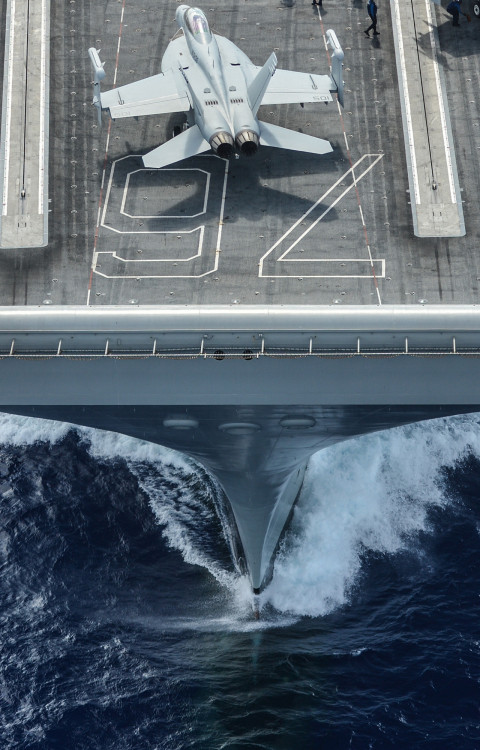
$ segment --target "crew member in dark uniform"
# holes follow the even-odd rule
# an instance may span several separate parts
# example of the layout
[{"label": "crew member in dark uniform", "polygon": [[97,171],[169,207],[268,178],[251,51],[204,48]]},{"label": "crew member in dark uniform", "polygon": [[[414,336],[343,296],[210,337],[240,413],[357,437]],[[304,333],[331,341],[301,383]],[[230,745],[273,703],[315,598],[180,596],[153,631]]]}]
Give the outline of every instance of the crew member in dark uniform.
[{"label": "crew member in dark uniform", "polygon": [[372,22],[368,29],[364,32],[367,37],[370,37],[369,33],[373,28],[373,34],[378,36],[380,32],[376,31],[377,21],[377,6],[374,0],[369,0],[367,7],[367,11],[370,18]]},{"label": "crew member in dark uniform", "polygon": [[460,5],[462,2],[462,0],[452,0],[449,4],[446,9],[449,14],[453,16],[453,21],[452,26],[459,26],[459,15],[461,14],[467,17],[467,15],[461,10]]}]

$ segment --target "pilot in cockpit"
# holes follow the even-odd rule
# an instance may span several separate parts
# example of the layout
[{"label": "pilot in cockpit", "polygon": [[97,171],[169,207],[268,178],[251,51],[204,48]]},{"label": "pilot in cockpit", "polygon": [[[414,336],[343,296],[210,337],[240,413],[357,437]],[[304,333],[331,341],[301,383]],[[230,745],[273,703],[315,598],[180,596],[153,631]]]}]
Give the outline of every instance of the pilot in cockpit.
[{"label": "pilot in cockpit", "polygon": [[195,8],[190,8],[187,12],[185,18],[188,26],[196,41],[202,44],[208,44],[211,40],[211,33],[206,18],[200,10]]}]

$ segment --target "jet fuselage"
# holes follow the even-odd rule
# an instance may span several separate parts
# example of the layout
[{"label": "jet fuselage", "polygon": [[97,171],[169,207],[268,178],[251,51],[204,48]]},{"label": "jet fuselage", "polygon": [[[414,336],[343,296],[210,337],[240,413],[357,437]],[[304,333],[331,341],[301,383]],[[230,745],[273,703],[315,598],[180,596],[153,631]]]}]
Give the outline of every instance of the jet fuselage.
[{"label": "jet fuselage", "polygon": [[218,155],[225,158],[232,155],[236,146],[243,154],[252,155],[258,149],[260,128],[257,119],[252,111],[248,95],[248,86],[242,68],[245,63],[254,66],[246,55],[229,41],[211,33],[205,16],[201,10],[183,5],[176,10],[177,23],[185,35],[170,44],[162,60],[162,70],[177,69],[187,85],[196,122],[204,138]]}]

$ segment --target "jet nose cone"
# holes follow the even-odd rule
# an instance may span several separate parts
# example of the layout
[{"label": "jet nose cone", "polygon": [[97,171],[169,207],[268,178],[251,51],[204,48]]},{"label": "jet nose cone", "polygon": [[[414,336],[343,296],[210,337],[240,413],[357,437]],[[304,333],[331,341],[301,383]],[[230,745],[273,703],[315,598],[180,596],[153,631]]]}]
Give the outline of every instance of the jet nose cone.
[{"label": "jet nose cone", "polygon": [[176,13],[176,20],[178,25],[180,26],[183,24],[184,16],[185,12],[191,7],[185,4],[186,5],[181,5],[177,8]]}]

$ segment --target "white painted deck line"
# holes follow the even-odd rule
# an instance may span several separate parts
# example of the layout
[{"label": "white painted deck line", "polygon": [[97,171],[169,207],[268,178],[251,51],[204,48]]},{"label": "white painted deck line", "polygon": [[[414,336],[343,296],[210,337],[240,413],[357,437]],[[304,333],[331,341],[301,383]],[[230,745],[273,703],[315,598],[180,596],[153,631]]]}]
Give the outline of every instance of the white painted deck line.
[{"label": "white painted deck line", "polygon": [[49,28],[50,0],[8,0],[0,149],[0,184],[2,208],[0,216],[0,248],[25,248],[44,247],[48,241],[48,161],[49,113],[48,109],[49,91]]},{"label": "white painted deck line", "polygon": [[15,31],[14,16],[15,18],[15,0],[9,0],[6,18],[6,43],[4,59],[4,78],[2,108],[1,142],[0,157],[3,166],[2,209],[2,215],[7,215],[8,191],[8,185],[10,154],[10,150],[7,146],[10,142],[11,118],[11,107],[13,80],[13,58]]},{"label": "white painted deck line", "polygon": [[47,0],[42,0],[41,33],[40,84],[39,139],[39,169],[38,214],[45,214],[47,218],[46,233],[46,241],[48,241],[48,156],[45,160],[45,155],[49,153],[48,143],[49,133],[48,100],[47,102],[47,64],[49,64],[49,60],[47,60],[47,50],[49,54],[49,43],[47,43]]},{"label": "white painted deck line", "polygon": [[[436,15],[430,4],[431,0],[425,0],[415,3],[408,1],[392,0],[391,9],[399,82],[412,214],[415,235],[421,237],[456,237],[465,235],[464,219],[448,108],[442,71],[438,61],[439,48]],[[429,43],[429,48],[424,50],[426,39]],[[417,42],[421,37],[422,45]]]},{"label": "white painted deck line", "polygon": [[405,57],[405,49],[403,37],[399,2],[396,0],[392,3],[392,13],[394,21],[394,35],[397,65],[397,71],[399,78],[399,83],[402,107],[402,117],[407,158],[407,164],[409,171],[409,178],[410,190],[416,205],[421,202],[416,161],[415,144],[411,111],[408,89],[407,68]]}]

